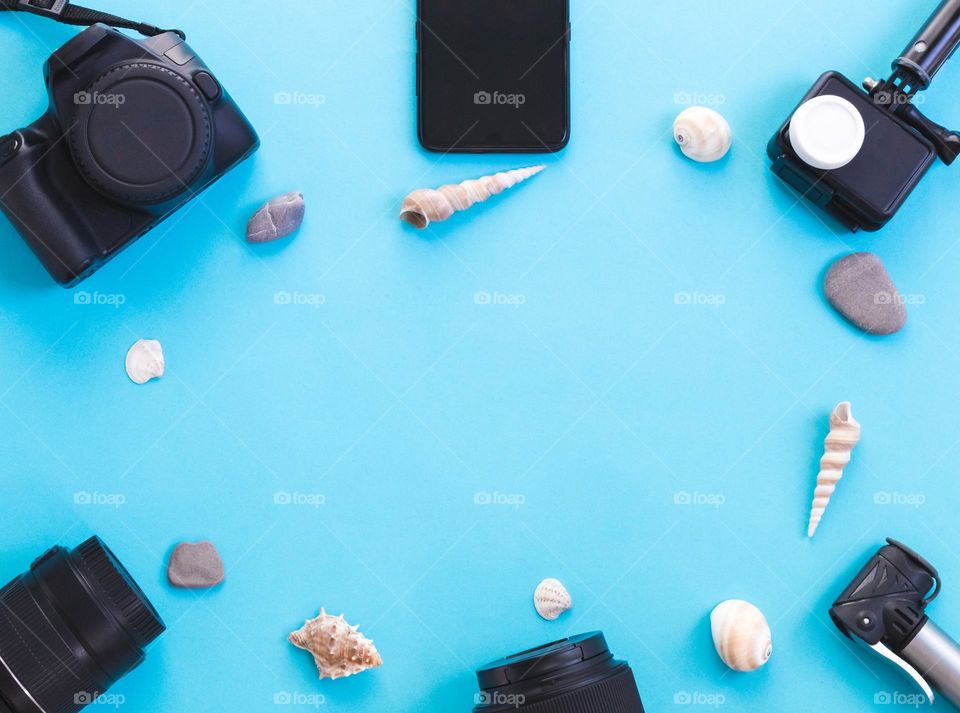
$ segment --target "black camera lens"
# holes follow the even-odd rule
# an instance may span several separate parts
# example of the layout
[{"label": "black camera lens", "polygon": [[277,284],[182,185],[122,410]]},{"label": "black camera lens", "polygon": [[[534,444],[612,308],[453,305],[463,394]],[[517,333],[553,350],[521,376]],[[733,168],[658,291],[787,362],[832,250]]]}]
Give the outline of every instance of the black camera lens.
[{"label": "black camera lens", "polygon": [[144,659],[144,647],[163,633],[165,626],[156,611],[122,565],[98,537],[93,537],[72,550],[56,546],[34,562],[27,573],[20,575],[0,590],[0,713],[73,713],[93,702],[114,683]]},{"label": "black camera lens", "polygon": [[633,673],[628,664],[614,659],[601,632],[594,632],[568,638],[515,654],[489,664],[476,671],[480,690],[473,713],[505,713],[518,710],[529,713],[643,713],[643,708]]}]

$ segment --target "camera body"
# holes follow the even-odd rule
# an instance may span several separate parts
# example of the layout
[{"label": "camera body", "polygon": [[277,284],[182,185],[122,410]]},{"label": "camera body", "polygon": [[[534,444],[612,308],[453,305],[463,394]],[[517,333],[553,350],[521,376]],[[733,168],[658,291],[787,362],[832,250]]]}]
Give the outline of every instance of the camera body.
[{"label": "camera body", "polygon": [[49,58],[43,69],[50,102],[48,111],[30,126],[0,138],[0,207],[58,284],[72,286],[84,279],[135,239],[150,230],[259,147],[259,138],[252,126],[209,69],[176,31],[138,41],[104,25],[94,25],[74,37]]},{"label": "camera body", "polygon": [[867,129],[863,146],[855,158],[846,165],[832,170],[818,169],[805,162],[791,144],[789,131],[791,119],[786,120],[769,143],[768,150],[773,172],[807,199],[826,211],[851,230],[877,231],[891,219],[937,159],[934,145],[876,98],[890,95],[869,95],[838,72],[828,72],[820,77],[801,102],[799,106],[821,96],[840,97],[850,102],[860,114]]}]

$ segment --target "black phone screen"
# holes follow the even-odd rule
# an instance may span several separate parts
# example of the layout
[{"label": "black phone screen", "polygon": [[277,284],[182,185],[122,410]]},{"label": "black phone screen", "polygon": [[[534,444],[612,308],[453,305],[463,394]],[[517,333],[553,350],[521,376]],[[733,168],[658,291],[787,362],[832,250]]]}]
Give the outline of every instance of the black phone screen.
[{"label": "black phone screen", "polygon": [[419,133],[421,143],[428,149],[440,151],[490,151],[537,152],[556,151],[567,143],[569,131],[569,93],[568,60],[569,23],[568,0],[420,0],[418,29],[419,47],[418,61]]}]

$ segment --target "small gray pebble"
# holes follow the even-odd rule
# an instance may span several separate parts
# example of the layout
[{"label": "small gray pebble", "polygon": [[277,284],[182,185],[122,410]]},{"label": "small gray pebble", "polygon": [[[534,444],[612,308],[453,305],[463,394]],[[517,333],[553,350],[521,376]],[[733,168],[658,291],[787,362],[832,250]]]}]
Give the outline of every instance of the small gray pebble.
[{"label": "small gray pebble", "polygon": [[865,332],[876,335],[889,335],[900,331],[906,323],[907,315],[904,301],[878,256],[871,253],[854,253],[835,262],[829,269],[824,282],[824,290],[827,300],[840,314]]},{"label": "small gray pebble", "polygon": [[211,542],[204,541],[196,543],[182,543],[178,544],[171,555],[168,566],[168,579],[173,586],[184,588],[208,588],[218,585],[223,581],[225,576],[223,563],[217,549]]},{"label": "small gray pebble", "polygon": [[292,192],[277,197],[264,204],[249,220],[247,228],[247,241],[258,243],[267,242],[288,236],[299,228],[303,220],[305,212],[305,202],[301,192]]}]

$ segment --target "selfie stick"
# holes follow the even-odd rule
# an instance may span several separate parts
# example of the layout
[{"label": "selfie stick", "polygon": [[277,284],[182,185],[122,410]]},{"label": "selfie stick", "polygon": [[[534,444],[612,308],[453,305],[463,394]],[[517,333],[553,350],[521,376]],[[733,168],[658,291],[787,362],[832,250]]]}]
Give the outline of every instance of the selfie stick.
[{"label": "selfie stick", "polygon": [[949,166],[960,154],[960,136],[924,116],[911,101],[917,92],[927,89],[937,73],[960,45],[960,0],[944,0],[902,53],[893,63],[893,72],[889,79],[883,81],[867,78],[862,84],[878,105],[886,106],[918,132],[933,143],[941,160]]},{"label": "selfie stick", "polygon": [[926,607],[940,593],[941,583],[937,570],[914,551],[895,540],[887,539],[887,544],[873,556],[830,608],[830,617],[846,636],[859,638],[880,655],[901,667],[921,687],[932,704],[936,689],[955,706],[960,708],[960,646],[925,614]]}]

